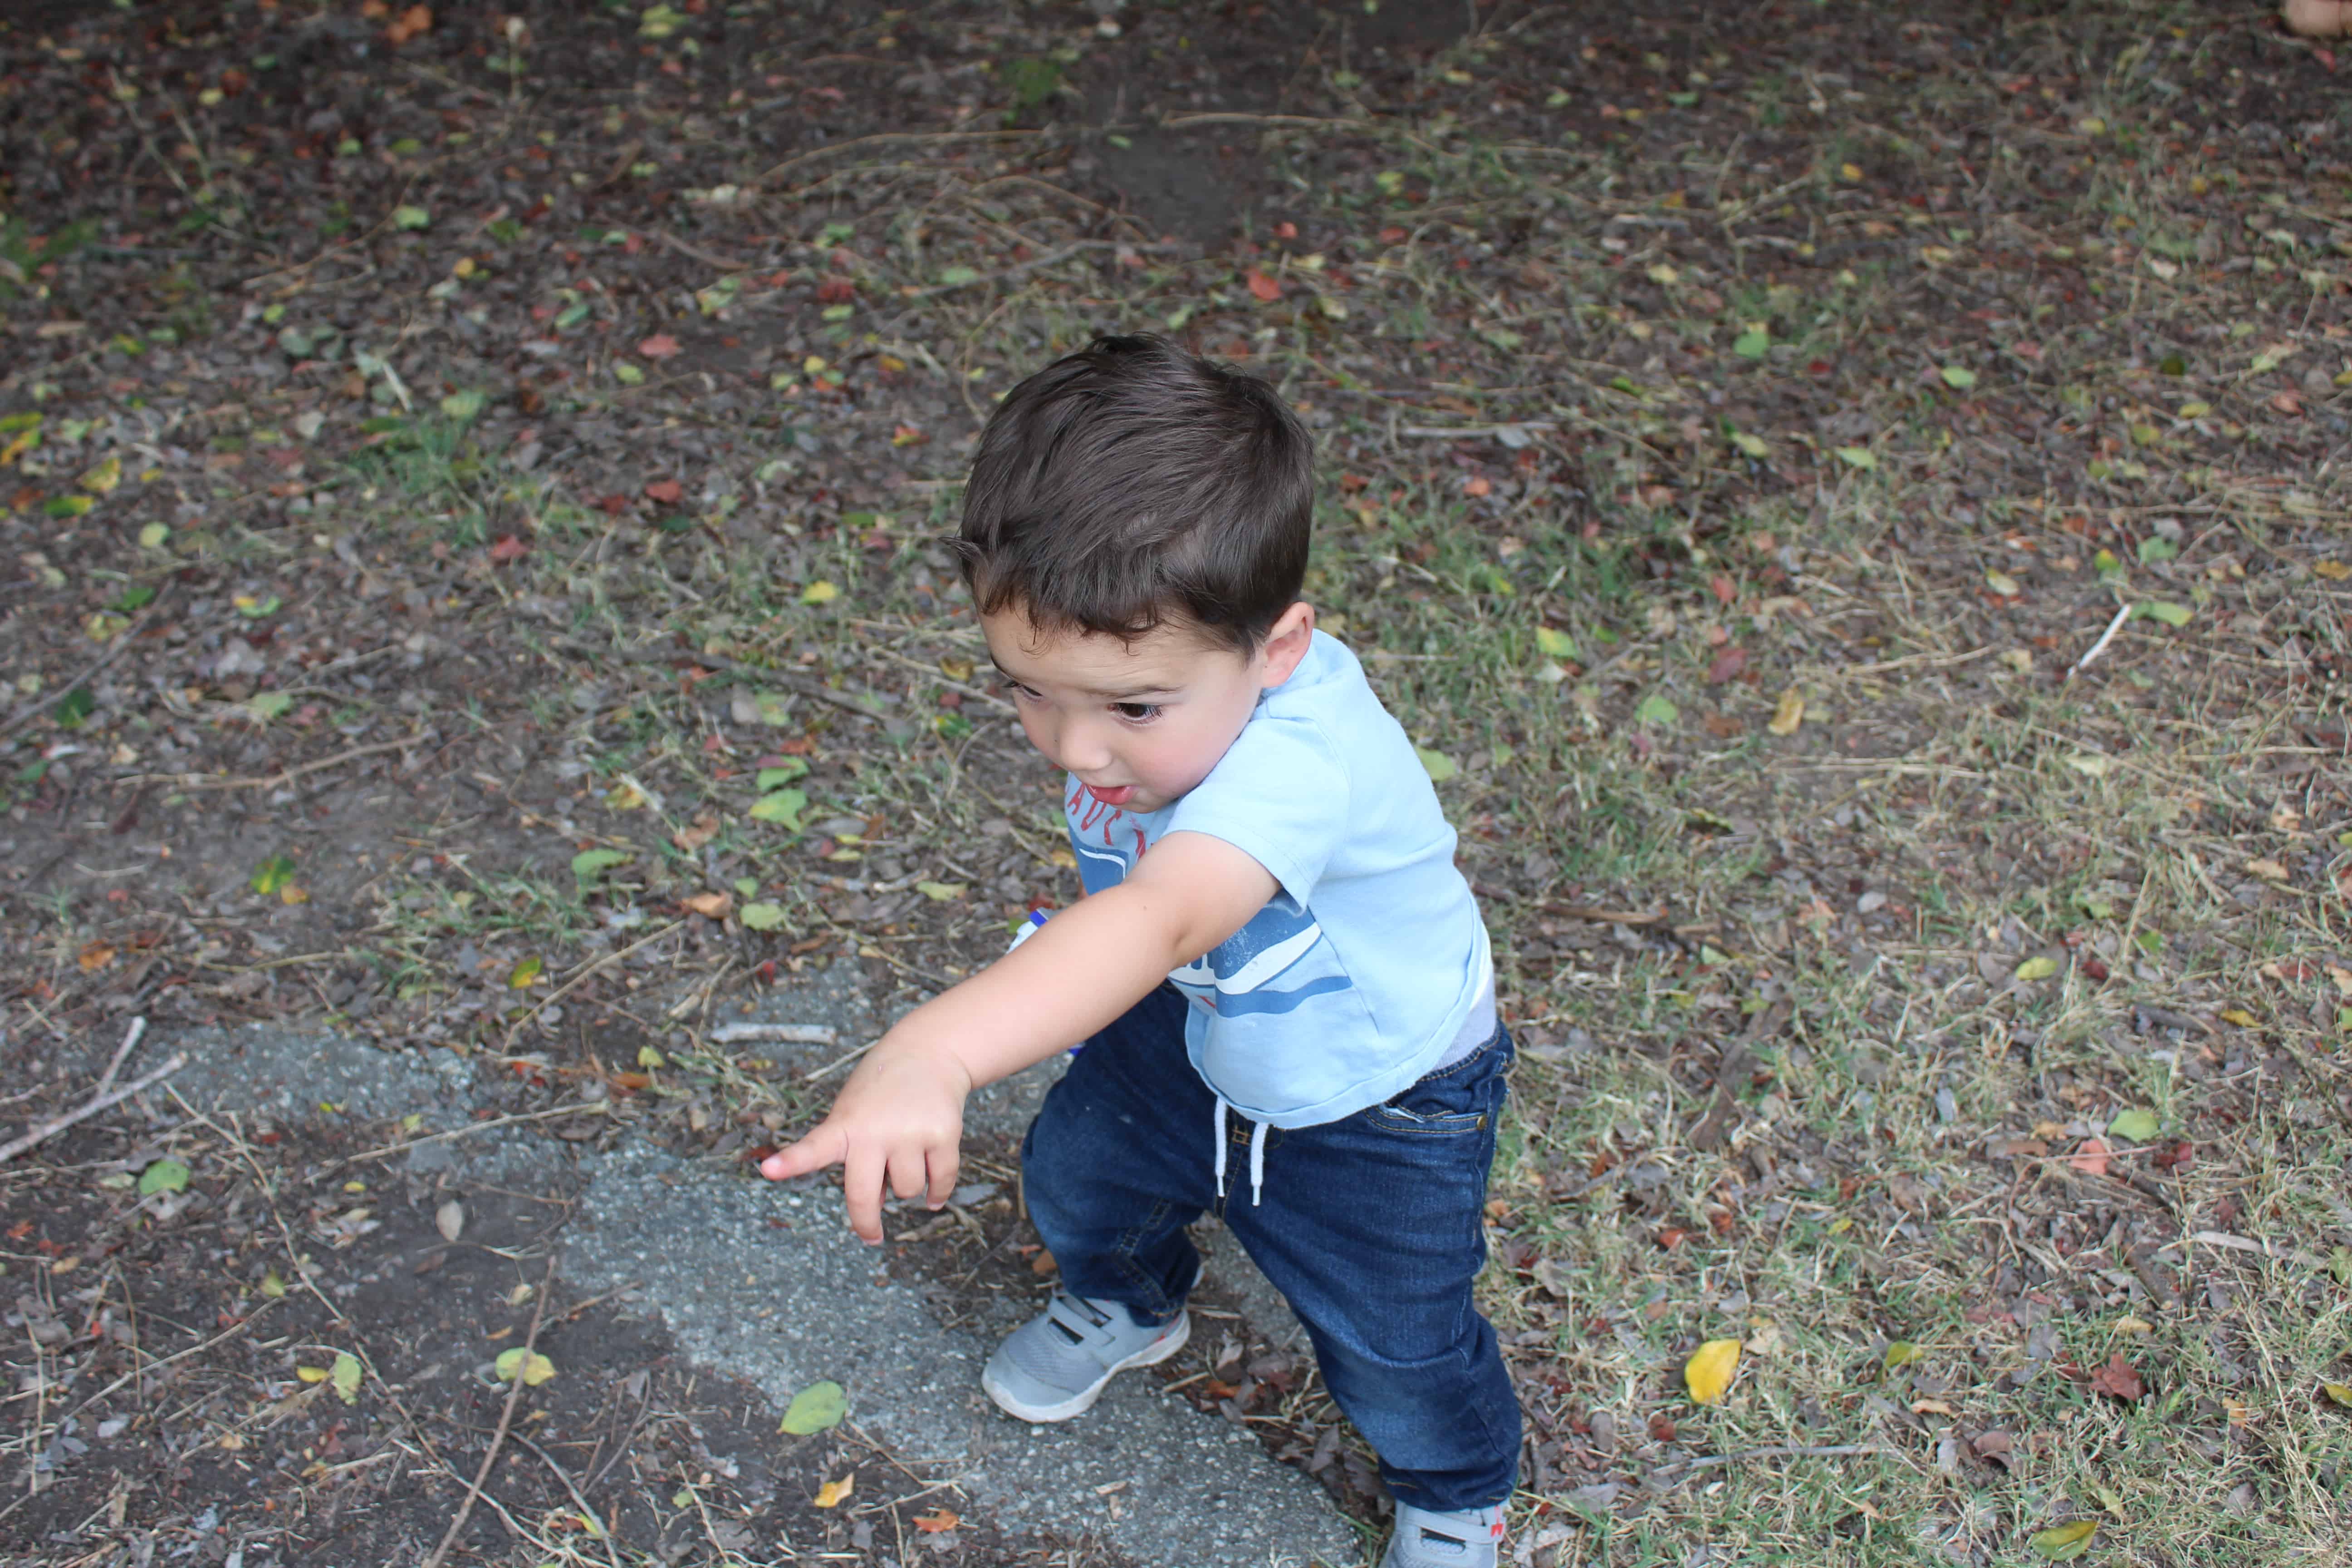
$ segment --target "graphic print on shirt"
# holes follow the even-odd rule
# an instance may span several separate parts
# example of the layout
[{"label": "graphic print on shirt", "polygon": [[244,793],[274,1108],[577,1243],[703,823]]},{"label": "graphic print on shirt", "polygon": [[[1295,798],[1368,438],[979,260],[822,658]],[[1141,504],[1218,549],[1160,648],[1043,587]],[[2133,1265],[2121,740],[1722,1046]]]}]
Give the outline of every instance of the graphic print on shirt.
[{"label": "graphic print on shirt", "polygon": [[[1171,973],[1169,979],[1191,998],[1228,1017],[1291,1012],[1311,997],[1351,989],[1353,984],[1310,910],[1279,887],[1275,897],[1235,934],[1197,961]],[[1138,817],[1095,800],[1074,784],[1065,805],[1073,847],[1089,896],[1118,884],[1147,847],[1147,833]]]}]

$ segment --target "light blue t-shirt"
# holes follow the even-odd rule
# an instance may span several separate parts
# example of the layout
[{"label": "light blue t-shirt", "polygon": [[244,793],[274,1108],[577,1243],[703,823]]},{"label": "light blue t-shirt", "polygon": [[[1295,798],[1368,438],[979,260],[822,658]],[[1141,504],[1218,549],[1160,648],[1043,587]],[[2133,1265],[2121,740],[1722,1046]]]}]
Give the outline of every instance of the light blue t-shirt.
[{"label": "light blue t-shirt", "polygon": [[1319,630],[1291,679],[1263,694],[1241,734],[1199,785],[1163,809],[1139,814],[1098,803],[1071,777],[1065,808],[1084,884],[1091,896],[1118,883],[1149,846],[1172,831],[1206,833],[1247,852],[1279,881],[1278,894],[1234,936],[1170,978],[1192,1001],[1185,1032],[1190,1060],[1213,1091],[1249,1119],[1283,1129],[1327,1123],[1387,1100],[1493,1027],[1493,973],[1488,936],[1467,883],[1453,862],[1456,836],[1444,817],[1429,776],[1402,729],[1374,696],[1353,653]]}]

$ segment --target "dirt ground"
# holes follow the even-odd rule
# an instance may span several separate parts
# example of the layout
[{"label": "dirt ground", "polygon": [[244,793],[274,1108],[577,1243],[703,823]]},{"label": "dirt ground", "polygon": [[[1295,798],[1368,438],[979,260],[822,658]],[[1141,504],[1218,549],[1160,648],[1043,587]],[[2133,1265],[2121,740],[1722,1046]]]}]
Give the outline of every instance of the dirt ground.
[{"label": "dirt ground", "polygon": [[[1071,881],[1050,779],[1008,722],[943,551],[967,447],[993,395],[1093,331],[1149,326],[1276,379],[1323,444],[1315,599],[1424,750],[1491,922],[1524,1059],[1496,1196],[1488,1294],[1530,1417],[1513,1548],[1522,1563],[2324,1562],[2352,1531],[2352,1155],[2347,439],[2352,108],[2338,59],[2252,9],[2193,4],[1444,5],[622,3],[416,9],[329,0],[16,5],[0,22],[0,1113],[29,1122],[80,1105],[132,1015],[153,1026],[131,1078],[199,1024],[307,1019],[466,1069],[521,1116],[590,1089],[624,1110],[589,1131],[740,1160],[803,1122],[824,1092],[711,1032],[746,1001],[835,967],[903,1002],[963,975]],[[444,1241],[432,1184],[336,1168],[399,1125],[194,1123],[158,1089],[0,1167],[10,1375],[0,1442],[0,1543],[37,1563],[423,1561],[446,1531],[507,1400],[488,1361],[541,1325],[567,1373],[529,1394],[457,1552],[492,1562],[1097,1562],[1083,1541],[1018,1541],[814,1503],[856,1438],[777,1439],[779,1412],[675,1359],[637,1317],[533,1292],[570,1194],[525,1182]],[[1303,1365],[1235,1339],[1170,1372],[1376,1524],[1367,1458]],[[1027,1262],[1012,1213],[910,1242],[904,1267],[963,1290]],[[1732,1394],[1695,1405],[1685,1360],[1724,1339],[1744,1346]],[[333,1384],[338,1353],[408,1403],[355,1420]]]}]

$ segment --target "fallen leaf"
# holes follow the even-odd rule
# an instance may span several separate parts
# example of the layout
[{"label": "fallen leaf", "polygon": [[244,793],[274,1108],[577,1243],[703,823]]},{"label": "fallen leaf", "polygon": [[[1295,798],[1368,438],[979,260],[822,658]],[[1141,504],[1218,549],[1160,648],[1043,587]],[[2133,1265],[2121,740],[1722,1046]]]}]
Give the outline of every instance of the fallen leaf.
[{"label": "fallen leaf", "polygon": [[93,973],[110,964],[117,955],[117,949],[102,941],[93,940],[81,948],[78,955],[78,964],[84,973]]},{"label": "fallen leaf", "polygon": [[636,346],[638,353],[643,357],[658,362],[677,355],[681,351],[681,346],[675,337],[667,333],[656,333],[640,341]]},{"label": "fallen leaf", "polygon": [[431,216],[426,209],[411,205],[402,205],[395,207],[392,215],[394,227],[403,230],[421,230],[429,226],[432,221]]},{"label": "fallen leaf", "polygon": [[1537,647],[1543,655],[1555,659],[1576,659],[1579,656],[1577,645],[1568,634],[1549,626],[1540,626],[1535,633]]},{"label": "fallen leaf", "polygon": [[543,959],[539,955],[530,955],[517,963],[509,975],[508,984],[510,989],[526,989],[537,983],[543,971]]},{"label": "fallen leaf", "polygon": [[2109,1161],[2109,1147],[2096,1137],[2084,1140],[2074,1153],[2067,1158],[2073,1168],[2089,1174],[2103,1175],[2107,1174]]},{"label": "fallen leaf", "polygon": [[1693,1354],[1684,1368],[1685,1384],[1694,1402],[1704,1405],[1715,1404],[1723,1397],[1734,1379],[1741,1351],[1741,1341],[1734,1338],[1708,1341]]},{"label": "fallen leaf", "polygon": [[663,479],[649,482],[645,486],[643,493],[649,499],[664,504],[677,504],[682,500],[683,489],[679,481],[673,479]]},{"label": "fallen leaf", "polygon": [[915,1516],[912,1521],[919,1531],[926,1533],[941,1533],[957,1528],[961,1521],[959,1515],[944,1508],[940,1508],[929,1513]]},{"label": "fallen leaf", "polygon": [[1892,1370],[1924,1359],[1926,1352],[1916,1342],[1898,1340],[1890,1343],[1885,1353],[1884,1363],[1887,1369]]},{"label": "fallen leaf", "polygon": [[1662,727],[1673,725],[1679,721],[1679,709],[1673,701],[1662,695],[1654,693],[1643,700],[1634,711],[1633,718],[1637,724]]},{"label": "fallen leaf", "polygon": [[308,1366],[299,1366],[294,1370],[298,1380],[305,1384],[321,1384],[327,1381],[330,1375],[328,1369]]},{"label": "fallen leaf", "polygon": [[835,583],[825,580],[819,580],[809,583],[800,594],[800,602],[805,605],[816,605],[832,602],[839,597],[841,590]]},{"label": "fallen leaf", "polygon": [[2111,1120],[2106,1130],[2110,1135],[2123,1138],[2136,1143],[2145,1143],[2154,1140],[2159,1129],[2159,1122],[2154,1112],[2145,1108],[2130,1108],[2120,1112]]},{"label": "fallen leaf", "polygon": [[2240,1027],[2257,1027],[2261,1022],[2258,1016],[2246,1009],[2232,1007],[2221,1010],[2217,1016],[2223,1021]]},{"label": "fallen leaf", "polygon": [[2352,577],[2352,567],[2341,562],[2331,560],[2321,560],[2313,564],[2315,574],[2329,581],[2343,581]]},{"label": "fallen leaf", "polygon": [[517,534],[509,533],[500,536],[488,549],[488,555],[493,563],[502,564],[509,563],[527,554],[530,546]]},{"label": "fallen leaf", "polygon": [[110,457],[82,474],[77,481],[83,489],[96,494],[104,495],[112,492],[120,484],[121,474],[121,464],[119,457]]},{"label": "fallen leaf", "polygon": [[296,868],[289,858],[282,855],[273,855],[263,861],[256,869],[250,880],[253,890],[265,896],[278,892],[291,882]]},{"label": "fallen leaf", "polygon": [[841,1384],[828,1380],[811,1384],[795,1394],[782,1420],[779,1431],[793,1435],[809,1435],[832,1428],[839,1425],[846,1415],[846,1394]]},{"label": "fallen leaf", "polygon": [[364,1371],[358,1359],[347,1352],[338,1352],[329,1378],[336,1394],[347,1405],[356,1404]]},{"label": "fallen leaf", "polygon": [[2127,1403],[2136,1403],[2145,1395],[2145,1384],[2137,1371],[2127,1363],[2120,1350],[2111,1353],[2110,1360],[2089,1377],[2091,1386]]},{"label": "fallen leaf", "polygon": [[436,1229],[446,1241],[455,1243],[463,1232],[465,1213],[461,1200],[451,1198],[442,1203],[436,1209],[435,1217]]},{"label": "fallen leaf", "polygon": [[818,1489],[812,1505],[819,1509],[831,1509],[836,1507],[853,1492],[856,1477],[854,1472],[837,1480],[824,1482]]},{"label": "fallen leaf", "polygon": [[535,1351],[527,1352],[522,1347],[515,1347],[500,1352],[494,1364],[495,1374],[502,1382],[511,1382],[519,1373],[526,1386],[537,1386],[553,1378],[557,1372],[551,1361]]},{"label": "fallen leaf", "polygon": [[723,890],[719,890],[688,896],[681,900],[686,908],[712,921],[723,920],[733,909],[733,894]]},{"label": "fallen leaf", "polygon": [[1266,302],[1274,301],[1280,297],[1282,287],[1279,281],[1265,273],[1262,269],[1252,267],[1245,275],[1245,280],[1249,292],[1259,300]]},{"label": "fallen leaf", "polygon": [[2028,959],[2017,966],[2012,976],[2021,983],[2033,983],[2052,978],[2059,973],[2060,965],[2055,959],[2044,954]]},{"label": "fallen leaf", "polygon": [[1460,767],[1450,757],[1429,748],[1415,747],[1416,753],[1433,783],[1443,783],[1457,775]]},{"label": "fallen leaf", "polygon": [[2323,1391],[2333,1403],[2341,1407],[2352,1408],[2352,1385],[2335,1383],[2328,1383],[2322,1385]]},{"label": "fallen leaf", "polygon": [[2072,1561],[2084,1555],[2099,1527],[2097,1520],[2082,1520],[2040,1531],[2031,1537],[2029,1543],[2035,1552],[2047,1560],[2057,1562]]},{"label": "fallen leaf", "polygon": [[763,796],[750,808],[749,815],[756,820],[778,823],[794,833],[801,829],[800,814],[807,805],[807,796],[803,790],[788,788]]},{"label": "fallen leaf", "polygon": [[1958,365],[1948,365],[1941,368],[1939,374],[1945,384],[1955,390],[1969,390],[1977,384],[1977,377],[1974,372]]},{"label": "fallen leaf", "polygon": [[417,5],[407,8],[387,26],[385,33],[387,42],[396,47],[419,36],[430,31],[434,23],[434,13],[428,5]]},{"label": "fallen leaf", "polygon": [[1874,453],[1864,447],[1848,446],[1834,448],[1835,456],[1851,467],[1864,470],[1872,470],[1877,467],[1877,460]]},{"label": "fallen leaf", "polygon": [[951,884],[934,881],[919,881],[916,885],[916,890],[930,900],[940,902],[951,901],[963,897],[967,889],[963,884]]},{"label": "fallen leaf", "polygon": [[2161,601],[2148,601],[2136,606],[2138,618],[2154,619],[2176,628],[2187,626],[2194,615],[2190,608],[2175,603]]},{"label": "fallen leaf", "polygon": [[782,928],[786,922],[786,913],[781,906],[772,902],[752,902],[745,904],[740,912],[739,918],[745,928],[757,931],[768,931]]},{"label": "fallen leaf", "polygon": [[169,1159],[156,1160],[146,1167],[140,1177],[136,1191],[142,1198],[160,1193],[174,1193],[186,1189],[191,1176],[190,1168],[183,1163]]},{"label": "fallen leaf", "polygon": [[1783,692],[1778,700],[1774,715],[1768,724],[1770,733],[1784,737],[1795,734],[1802,723],[1805,707],[1802,696],[1792,689]]},{"label": "fallen leaf", "polygon": [[2285,867],[2278,861],[2263,858],[2253,858],[2246,861],[2244,868],[2252,875],[2269,881],[2284,882],[2289,881],[2289,875]]},{"label": "fallen leaf", "polygon": [[1989,570],[1985,574],[1985,583],[1991,592],[2001,597],[2013,598],[2021,595],[2021,587],[2014,578],[1998,570]]}]

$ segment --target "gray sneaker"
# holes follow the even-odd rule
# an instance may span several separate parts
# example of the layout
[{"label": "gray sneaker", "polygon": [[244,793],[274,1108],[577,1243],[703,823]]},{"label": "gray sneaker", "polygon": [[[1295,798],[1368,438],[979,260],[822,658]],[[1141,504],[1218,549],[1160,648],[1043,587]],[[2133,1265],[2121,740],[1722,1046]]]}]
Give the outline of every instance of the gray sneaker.
[{"label": "gray sneaker", "polygon": [[1113,1374],[1129,1368],[1154,1364],[1175,1353],[1189,1339],[1189,1316],[1181,1310],[1168,1324],[1138,1325],[1120,1304],[1056,1292],[1045,1311],[1010,1335],[992,1356],[982,1374],[982,1388],[1006,1413],[1033,1423],[1058,1422],[1076,1416],[1092,1406]]},{"label": "gray sneaker", "polygon": [[1400,1503],[1395,1506],[1395,1529],[1381,1568],[1495,1568],[1504,1536],[1504,1511],[1501,1506],[1449,1512],[1433,1512]]}]

